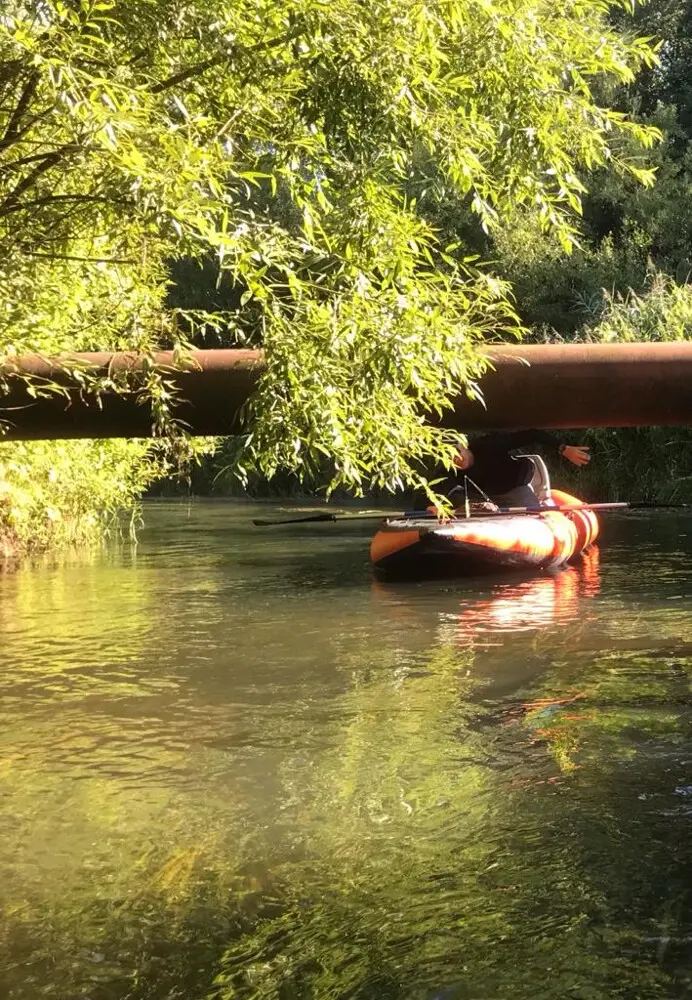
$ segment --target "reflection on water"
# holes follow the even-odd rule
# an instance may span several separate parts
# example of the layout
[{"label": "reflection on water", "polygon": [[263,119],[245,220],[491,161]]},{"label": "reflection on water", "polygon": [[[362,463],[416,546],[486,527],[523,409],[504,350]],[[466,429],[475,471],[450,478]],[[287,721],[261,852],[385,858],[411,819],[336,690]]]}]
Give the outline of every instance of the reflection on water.
[{"label": "reflection on water", "polygon": [[387,585],[373,581],[367,566],[367,527],[353,524],[302,526],[259,532],[249,526],[253,511],[238,504],[151,505],[139,545],[40,565],[0,579],[3,668],[0,678],[0,908],[0,997],[66,1000],[267,1000],[660,997],[688,996],[692,931],[689,829],[692,780],[689,741],[692,629],[689,518],[618,518],[606,525],[600,552],[552,577]]},{"label": "reflection on water", "polygon": [[473,641],[487,634],[491,636],[497,633],[530,631],[556,625],[566,626],[588,613],[584,600],[598,593],[600,586],[600,553],[595,545],[576,565],[550,574],[504,585],[485,599],[472,600],[455,615],[441,614],[441,620],[453,624],[454,636],[457,642]]}]

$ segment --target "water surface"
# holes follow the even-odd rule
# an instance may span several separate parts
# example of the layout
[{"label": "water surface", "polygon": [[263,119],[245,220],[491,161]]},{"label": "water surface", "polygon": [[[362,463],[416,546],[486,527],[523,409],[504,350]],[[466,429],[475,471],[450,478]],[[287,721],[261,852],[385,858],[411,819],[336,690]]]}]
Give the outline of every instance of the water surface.
[{"label": "water surface", "polygon": [[692,994],[692,697],[692,517],[612,515],[599,546],[579,566],[550,577],[389,585],[374,582],[367,563],[368,523],[293,526],[260,531],[249,523],[256,510],[234,503],[158,502],[147,506],[138,546],[113,540],[103,551],[40,563],[0,578],[0,912],[0,996],[18,1000],[454,1000],[687,997]]}]

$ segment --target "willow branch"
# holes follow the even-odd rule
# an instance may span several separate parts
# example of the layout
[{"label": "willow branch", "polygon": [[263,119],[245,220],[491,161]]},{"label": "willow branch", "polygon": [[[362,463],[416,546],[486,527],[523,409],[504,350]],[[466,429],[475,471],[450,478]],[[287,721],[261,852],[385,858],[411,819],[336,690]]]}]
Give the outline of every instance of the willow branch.
[{"label": "willow branch", "polygon": [[0,205],[0,217],[35,207],[55,203],[69,201],[79,203],[100,203],[118,205],[131,204],[125,200],[121,199],[110,198],[106,196],[74,194],[57,194],[55,195],[46,195],[41,197],[11,205],[4,208]]},{"label": "willow branch", "polygon": [[20,123],[36,93],[39,79],[39,74],[37,70],[33,70],[23,89],[14,111],[11,116],[3,137],[0,141],[0,151],[16,142],[21,135]]},{"label": "willow branch", "polygon": [[15,204],[21,195],[35,184],[41,175],[45,173],[63,159],[66,154],[61,150],[57,150],[50,154],[29,173],[24,178],[7,196],[0,205],[0,216],[7,214],[8,209]]},{"label": "willow branch", "polygon": [[68,261],[121,264],[139,265],[142,262],[136,258],[109,258],[82,256],[54,253],[46,253],[28,250],[21,246],[23,253],[29,256],[47,259],[64,260]]},{"label": "willow branch", "polygon": [[185,69],[154,85],[150,89],[150,93],[157,94],[163,92],[194,77],[201,75],[209,70],[232,60],[238,55],[271,50],[289,42],[305,32],[302,25],[283,35],[266,42],[261,43],[248,49],[240,46],[234,46],[228,53],[224,53]]}]

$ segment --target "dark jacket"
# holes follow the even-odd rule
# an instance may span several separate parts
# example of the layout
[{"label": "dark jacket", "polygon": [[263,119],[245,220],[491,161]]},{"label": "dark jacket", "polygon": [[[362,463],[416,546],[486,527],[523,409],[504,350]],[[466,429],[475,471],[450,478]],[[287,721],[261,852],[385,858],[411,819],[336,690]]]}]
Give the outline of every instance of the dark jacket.
[{"label": "dark jacket", "polygon": [[534,473],[534,464],[527,458],[513,457],[512,453],[518,450],[530,450],[540,446],[557,455],[561,440],[545,430],[529,429],[512,432],[497,432],[469,440],[468,446],[474,456],[474,464],[465,470],[454,470],[451,474],[447,471],[443,482],[435,487],[436,492],[447,494],[457,486],[464,490],[465,476],[469,500],[501,495],[515,488],[529,483]]}]

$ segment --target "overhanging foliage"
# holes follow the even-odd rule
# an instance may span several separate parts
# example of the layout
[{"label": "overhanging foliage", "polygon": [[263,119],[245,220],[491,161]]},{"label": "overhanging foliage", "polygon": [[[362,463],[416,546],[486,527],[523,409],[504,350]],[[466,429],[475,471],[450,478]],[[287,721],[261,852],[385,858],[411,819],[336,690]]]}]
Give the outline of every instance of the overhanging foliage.
[{"label": "overhanging foliage", "polygon": [[[8,3],[0,20],[0,275],[6,318],[0,329],[0,352],[118,347],[146,351],[185,343],[175,314],[163,308],[168,266],[176,259],[206,258],[211,250],[239,294],[237,308],[221,319],[232,340],[264,343],[269,369],[248,413],[251,428],[237,465],[271,474],[280,467],[308,476],[323,469],[328,487],[419,485],[425,459],[450,460],[450,439],[427,422],[461,389],[472,392],[483,367],[478,345],[517,326],[505,286],[479,269],[463,247],[443,247],[417,209],[417,193],[454,193],[488,230],[522,207],[569,246],[584,187],[579,173],[602,164],[651,182],[638,151],[658,134],[593,101],[592,82],[606,77],[623,83],[656,60],[647,42],[623,38],[608,25],[606,0],[448,0],[423,0],[403,7],[388,0],[297,0],[170,4],[151,0]],[[161,430],[171,430],[171,403],[164,383],[152,375],[144,387],[156,397]],[[432,159],[437,166],[433,180],[419,165]]]}]

